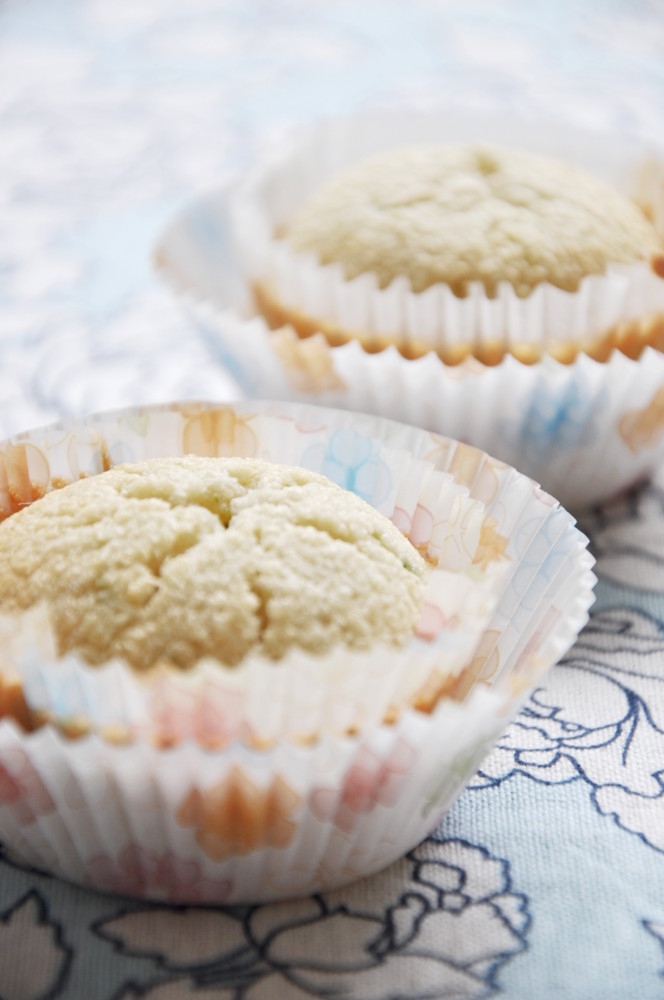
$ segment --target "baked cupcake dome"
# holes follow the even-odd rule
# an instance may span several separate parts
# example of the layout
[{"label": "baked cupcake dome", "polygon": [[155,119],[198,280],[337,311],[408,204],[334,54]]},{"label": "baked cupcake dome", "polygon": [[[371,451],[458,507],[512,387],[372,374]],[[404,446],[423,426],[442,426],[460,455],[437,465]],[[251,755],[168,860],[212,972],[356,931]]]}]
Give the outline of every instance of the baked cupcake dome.
[{"label": "baked cupcake dome", "polygon": [[[370,353],[394,345],[409,360],[435,351],[446,364],[455,365],[470,356],[493,366],[509,354],[530,365],[546,354],[568,364],[582,352],[604,362],[615,348],[637,358],[645,347],[664,344],[664,245],[643,211],[627,196],[582,168],[539,154],[477,144],[444,144],[391,149],[358,161],[320,186],[266,237],[265,225],[280,202],[267,183],[258,197],[241,195],[236,220],[259,311],[273,330],[289,324],[303,339],[321,331],[333,347],[356,339]],[[251,245],[262,228],[260,253]]]},{"label": "baked cupcake dome", "polygon": [[579,168],[538,154],[479,146],[446,145],[391,150],[359,162],[328,183],[310,198],[289,226],[286,236],[296,253],[313,253],[321,264],[341,264],[346,281],[373,272],[381,289],[400,277],[407,278],[414,292],[422,292],[436,283],[446,283],[459,298],[467,294],[469,282],[480,281],[489,296],[495,295],[500,281],[509,281],[518,296],[525,297],[543,281],[572,293],[585,276],[604,273],[609,263],[630,264],[662,251],[655,230],[635,204],[607,184]]},{"label": "baked cupcake dome", "polygon": [[24,610],[46,600],[61,654],[74,649],[90,664],[103,663],[113,656],[124,657],[137,671],[147,670],[162,659],[186,671],[206,655],[232,667],[253,651],[278,660],[293,646],[320,655],[337,644],[364,650],[376,643],[399,644],[412,637],[424,597],[427,563],[395,525],[363,500],[315,472],[254,459],[189,456],[178,458],[157,458],[120,466],[51,492],[0,523],[0,613]]}]

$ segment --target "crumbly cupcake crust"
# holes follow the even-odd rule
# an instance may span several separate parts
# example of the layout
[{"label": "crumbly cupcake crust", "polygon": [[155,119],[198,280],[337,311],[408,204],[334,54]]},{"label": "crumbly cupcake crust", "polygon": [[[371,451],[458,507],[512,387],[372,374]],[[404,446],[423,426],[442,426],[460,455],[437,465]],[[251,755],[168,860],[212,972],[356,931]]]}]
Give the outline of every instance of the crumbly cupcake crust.
[{"label": "crumbly cupcake crust", "polygon": [[18,612],[46,600],[60,651],[76,650],[93,666],[119,655],[140,671],[163,659],[188,670],[203,656],[213,656],[228,665],[236,665],[252,650],[278,660],[293,646],[318,654],[340,643],[359,650],[380,642],[400,644],[413,634],[423,599],[427,567],[420,554],[391,522],[359,498],[314,472],[252,459],[187,457],[154,459],[115,468],[51,492],[0,524],[0,611]]},{"label": "crumbly cupcake crust", "polygon": [[567,291],[576,291],[585,276],[604,273],[609,264],[630,264],[662,251],[654,228],[637,206],[614,188],[575,166],[533,153],[491,147],[450,145],[389,150],[354,165],[317,191],[290,224],[286,237],[296,252],[314,254],[321,264],[340,263],[347,281],[366,273],[374,273],[381,289],[400,277],[406,277],[416,293],[438,283],[447,284],[458,297],[466,295],[469,282],[482,281],[488,295],[495,295],[499,281],[509,281],[519,296],[526,296],[543,281]]}]

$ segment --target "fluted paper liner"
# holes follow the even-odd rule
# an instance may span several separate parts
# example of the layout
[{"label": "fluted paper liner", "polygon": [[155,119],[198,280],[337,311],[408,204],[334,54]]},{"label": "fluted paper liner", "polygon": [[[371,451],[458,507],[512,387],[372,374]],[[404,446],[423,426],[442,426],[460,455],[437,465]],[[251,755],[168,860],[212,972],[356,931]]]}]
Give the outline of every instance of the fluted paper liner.
[{"label": "fluted paper liner", "polygon": [[[604,361],[614,344],[637,335],[633,321],[659,322],[664,331],[664,280],[651,267],[649,248],[644,248],[644,260],[627,265],[609,265],[605,274],[587,276],[573,293],[543,282],[526,297],[519,297],[508,282],[499,282],[495,296],[488,297],[481,282],[470,282],[467,296],[459,298],[443,283],[414,294],[406,278],[397,278],[386,288],[380,288],[373,273],[346,280],[340,264],[320,265],[313,254],[295,253],[283,233],[305,200],[339,170],[373,152],[419,143],[467,141],[472,132],[473,141],[549,151],[551,138],[529,134],[517,123],[505,124],[500,135],[482,119],[460,122],[449,115],[417,112],[394,112],[323,122],[310,127],[282,154],[255,168],[235,191],[230,213],[242,265],[266,315],[279,325],[291,320],[306,335],[320,328],[334,346],[354,338],[370,351],[393,344],[410,359],[435,350],[447,364],[463,360],[469,353],[496,362],[508,351],[529,362],[546,353],[568,362],[582,349]],[[633,143],[631,164],[617,148],[602,164],[601,174],[618,188],[628,186],[628,194],[644,203],[656,225],[660,223],[654,157]],[[597,171],[597,152],[580,143],[577,131],[558,130],[555,156],[570,163]],[[664,252],[656,267],[664,267]]]},{"label": "fluted paper liner", "polygon": [[[302,743],[303,724],[287,708],[291,692],[274,685],[267,702],[283,701],[281,715],[262,704],[261,665],[220,704],[226,732],[209,708],[217,668],[208,663],[200,677],[180,677],[181,688],[160,674],[144,688],[121,662],[98,669],[47,658],[32,672],[44,652],[44,610],[22,617],[22,634],[5,618],[0,629],[0,663],[5,689],[21,679],[26,700],[43,709],[46,697],[55,722],[72,722],[71,711],[81,709],[99,730],[75,739],[52,724],[26,734],[11,717],[0,720],[0,838],[20,860],[97,889],[174,902],[224,903],[269,901],[334,888],[382,868],[418,843],[438,822],[544,671],[566,652],[587,619],[594,581],[591,556],[570,515],[530,480],[472,447],[395,422],[313,407],[252,402],[225,406],[204,403],[148,407],[76,420],[17,437],[0,449],[0,509],[6,514],[70,478],[97,473],[117,461],[195,450],[208,454],[255,454],[281,461],[294,457],[333,456],[337,463],[344,454],[355,483],[367,483],[357,452],[372,464],[372,496],[422,548],[428,544],[461,579],[469,545],[480,591],[484,567],[493,610],[453,686],[442,698],[434,682],[420,708],[408,704],[409,678],[375,682],[368,707],[362,681],[355,692],[363,705],[348,736],[348,705],[315,713],[316,737]],[[343,670],[343,661],[309,662],[301,656],[297,711],[312,712],[306,670]],[[399,656],[392,650],[380,661],[387,676]],[[417,666],[422,638],[407,655]],[[332,699],[336,684],[331,675],[325,692]],[[133,741],[113,744],[120,731]],[[329,452],[332,439],[345,448]],[[381,717],[397,703],[387,723]]]},{"label": "fluted paper liner", "polygon": [[[235,188],[199,199],[170,225],[159,241],[154,255],[159,271],[186,306],[213,353],[249,395],[314,402],[392,417],[477,446],[537,480],[567,508],[575,512],[604,500],[649,474],[664,457],[664,360],[658,350],[646,349],[635,360],[616,349],[600,361],[581,353],[567,365],[546,354],[538,363],[526,364],[509,354],[498,365],[488,366],[471,357],[459,364],[445,364],[434,351],[414,359],[405,358],[394,346],[369,354],[357,339],[333,347],[321,333],[301,340],[289,327],[271,331],[252,305],[251,275],[241,266],[230,215],[238,206]],[[470,114],[457,117],[437,114],[413,119],[417,130],[422,120],[431,123],[430,139],[440,138],[505,143],[569,159],[599,174],[639,200],[664,236],[664,163],[661,156],[630,137],[596,134],[549,124],[545,127]],[[329,145],[343,168],[344,125],[338,122]],[[420,141],[406,122],[398,141]],[[378,148],[368,128],[362,154]],[[645,337],[653,328],[646,316],[639,324]]]},{"label": "fluted paper liner", "polygon": [[77,741],[66,740],[51,726],[26,736],[11,720],[0,721],[0,836],[5,846],[20,860],[95,889],[174,903],[227,903],[271,901],[335,888],[381,869],[421,841],[438,822],[516,710],[516,696],[479,686],[463,704],[445,699],[430,716],[410,710],[395,725],[373,727],[352,740],[327,737],[308,747],[284,743],[260,752],[238,743],[212,753],[190,743],[164,751],[145,743],[113,747],[92,733]]}]

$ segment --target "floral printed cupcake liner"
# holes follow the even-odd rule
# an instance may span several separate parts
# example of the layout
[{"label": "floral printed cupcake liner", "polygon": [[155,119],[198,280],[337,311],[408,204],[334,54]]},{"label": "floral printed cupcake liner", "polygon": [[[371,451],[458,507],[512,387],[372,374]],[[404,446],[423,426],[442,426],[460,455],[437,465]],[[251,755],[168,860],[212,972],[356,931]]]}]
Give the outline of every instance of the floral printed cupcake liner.
[{"label": "floral printed cupcake liner", "polygon": [[100,890],[177,903],[265,902],[335,888],[381,869],[420,842],[437,823],[507,723],[518,699],[480,686],[463,705],[451,700],[442,701],[431,715],[408,711],[396,725],[375,727],[353,739],[325,738],[306,748],[285,743],[259,752],[238,744],[213,752],[189,744],[163,751],[144,743],[113,747],[93,734],[72,742],[49,726],[27,735],[10,720],[0,721],[0,836],[19,858],[68,880]]},{"label": "floral printed cupcake liner", "polygon": [[[227,367],[248,394],[321,403],[403,420],[473,444],[533,477],[569,508],[576,511],[607,498],[649,474],[664,455],[664,362],[659,351],[642,347],[650,339],[658,344],[657,325],[664,313],[664,280],[638,265],[638,280],[626,286],[624,269],[589,279],[588,290],[572,294],[545,288],[514,306],[523,310],[524,344],[565,332],[616,328],[596,359],[580,352],[567,364],[548,354],[532,365],[507,354],[497,365],[484,365],[471,356],[458,364],[447,364],[434,351],[408,359],[385,339],[362,345],[361,338],[343,342],[315,334],[302,340],[289,326],[272,330],[257,312],[251,284],[266,263],[252,235],[246,253],[238,244],[241,232],[248,233],[254,224],[237,218],[256,209],[256,197],[233,189],[196,200],[161,236],[155,252],[156,267],[187,308],[218,361]],[[544,130],[498,119],[433,115],[410,117],[399,133],[393,116],[369,116],[376,128],[359,129],[355,120],[329,123],[311,131],[309,143],[300,141],[294,154],[302,159],[302,171],[319,184],[320,154],[337,170],[351,157],[377,150],[390,134],[401,142],[438,138],[508,143],[569,159],[612,181],[639,200],[664,234],[664,159],[637,142],[625,143],[623,137],[593,135],[566,128]],[[282,189],[283,157],[260,168],[256,178],[281,219],[293,210]],[[466,318],[453,323],[453,341],[456,345],[486,322],[491,339],[500,325],[493,312],[505,298],[482,300],[480,326]],[[560,299],[556,329],[548,299]],[[403,304],[380,314],[393,317],[407,309]],[[473,295],[456,303],[459,309],[470,309]],[[257,257],[249,268],[242,261],[248,253]],[[611,350],[619,340],[627,352]],[[292,196],[301,197],[303,179]],[[601,318],[588,324],[593,312]],[[398,289],[386,290],[394,299]]]},{"label": "floral printed cupcake liner", "polygon": [[[594,583],[593,560],[571,516],[529,479],[474,448],[413,427],[373,417],[294,404],[250,402],[228,405],[186,403],[133,409],[79,419],[18,436],[0,447],[0,509],[7,515],[27,501],[80,475],[93,475],[117,461],[196,450],[206,454],[252,454],[281,461],[298,459],[361,491],[387,513],[459,583],[468,578],[481,596],[476,630],[457,679],[436,675],[437,644],[415,637],[408,652],[382,651],[375,659],[384,672],[346,692],[354,723],[336,707],[315,717],[316,733],[302,723],[314,700],[306,674],[330,668],[322,689],[327,700],[344,702],[344,669],[354,677],[375,658],[307,662],[295,657],[302,669],[295,682],[292,663],[283,674],[289,682],[282,691],[273,682],[280,665],[252,664],[245,683],[222,691],[220,725],[211,704],[212,665],[193,679],[157,674],[146,686],[117,661],[101,669],[44,654],[44,609],[20,617],[22,632],[5,618],[0,635],[3,705],[16,706],[20,690],[28,711],[51,723],[26,733],[11,716],[0,720],[0,836],[21,859],[71,880],[103,890],[177,902],[224,903],[281,899],[340,886],[382,868],[417,844],[438,822],[544,671],[566,652],[587,619]],[[414,705],[406,670],[427,663]],[[293,709],[276,716],[272,706],[279,701]],[[271,669],[272,687],[260,686]]]}]

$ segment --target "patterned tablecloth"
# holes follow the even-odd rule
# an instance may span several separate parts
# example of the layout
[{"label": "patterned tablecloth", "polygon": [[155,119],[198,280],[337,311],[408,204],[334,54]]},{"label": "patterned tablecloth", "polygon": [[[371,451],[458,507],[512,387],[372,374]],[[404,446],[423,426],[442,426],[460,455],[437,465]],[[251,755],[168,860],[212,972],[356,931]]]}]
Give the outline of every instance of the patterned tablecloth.
[{"label": "patterned tablecloth", "polygon": [[[291,125],[325,114],[406,102],[445,102],[567,118],[575,124],[606,125],[655,138],[664,130],[664,8],[659,0],[560,0],[554,3],[425,0],[323,3],[303,0],[85,0],[6,0],[0,7],[0,433],[6,434],[68,414],[127,404],[190,398],[231,399],[240,395],[229,376],[215,366],[150,269],[149,249],[160,228],[194,193],[218,185],[252,160],[259,148]],[[600,575],[593,618],[573,650],[535,694],[432,838],[388,871],[346,890],[278,906],[211,910],[150,905],[84,891],[18,865],[5,844],[0,865],[0,997],[4,1000],[88,1000],[340,997],[373,1000],[456,997],[651,999],[664,996],[664,494],[657,483],[583,517]],[[15,794],[0,773],[0,795]]]}]

